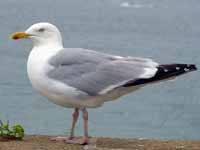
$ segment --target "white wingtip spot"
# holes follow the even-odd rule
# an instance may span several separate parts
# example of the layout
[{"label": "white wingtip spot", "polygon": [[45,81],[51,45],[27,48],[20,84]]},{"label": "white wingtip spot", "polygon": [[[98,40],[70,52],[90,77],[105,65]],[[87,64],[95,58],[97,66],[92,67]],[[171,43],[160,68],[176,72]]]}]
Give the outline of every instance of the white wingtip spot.
[{"label": "white wingtip spot", "polygon": [[180,67],[176,67],[176,70],[180,70]]},{"label": "white wingtip spot", "polygon": [[186,71],[186,72],[190,70],[187,68],[185,68],[184,71]]}]

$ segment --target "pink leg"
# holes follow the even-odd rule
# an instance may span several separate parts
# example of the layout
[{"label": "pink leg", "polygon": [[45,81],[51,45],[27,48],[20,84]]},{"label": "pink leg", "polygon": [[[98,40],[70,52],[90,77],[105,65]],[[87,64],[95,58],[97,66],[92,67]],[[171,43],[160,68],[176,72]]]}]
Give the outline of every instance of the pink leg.
[{"label": "pink leg", "polygon": [[84,127],[84,131],[83,144],[88,144],[89,140],[88,129],[88,113],[86,109],[87,108],[83,109],[83,113]]},{"label": "pink leg", "polygon": [[73,115],[73,119],[71,128],[70,132],[70,136],[68,137],[64,137],[60,136],[52,138],[49,140],[56,141],[65,141],[71,143],[72,142],[74,138],[74,134],[75,126],[79,116],[79,109],[77,108],[75,108]]},{"label": "pink leg", "polygon": [[66,140],[67,143],[75,144],[79,144],[84,145],[88,144],[89,140],[88,129],[88,113],[85,107],[82,111],[83,113],[84,128],[84,135],[82,139],[70,140]]},{"label": "pink leg", "polygon": [[74,138],[74,136],[75,126],[79,116],[79,109],[77,108],[75,108],[75,110],[73,114],[73,121],[71,127],[70,134],[70,138]]}]

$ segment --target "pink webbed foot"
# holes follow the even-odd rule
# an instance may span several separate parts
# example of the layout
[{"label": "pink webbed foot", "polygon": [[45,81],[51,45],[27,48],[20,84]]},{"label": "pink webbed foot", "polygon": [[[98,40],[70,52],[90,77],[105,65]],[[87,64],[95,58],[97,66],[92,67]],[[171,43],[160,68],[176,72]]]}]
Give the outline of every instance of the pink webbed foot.
[{"label": "pink webbed foot", "polygon": [[59,136],[55,137],[49,139],[52,141],[65,141],[74,139],[74,137],[66,137],[62,136]]},{"label": "pink webbed foot", "polygon": [[71,139],[68,139],[64,141],[69,144],[73,144],[86,145],[89,143],[89,139],[87,138],[75,138]]}]

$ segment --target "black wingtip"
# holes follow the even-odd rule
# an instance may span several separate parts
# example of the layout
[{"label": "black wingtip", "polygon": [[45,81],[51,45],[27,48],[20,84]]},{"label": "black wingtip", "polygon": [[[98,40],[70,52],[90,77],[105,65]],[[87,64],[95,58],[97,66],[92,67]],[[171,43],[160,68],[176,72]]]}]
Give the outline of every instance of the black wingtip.
[{"label": "black wingtip", "polygon": [[147,79],[140,79],[126,83],[124,86],[125,87],[133,86],[138,85],[144,84],[152,82],[164,80],[169,78],[174,77],[197,70],[197,68],[195,64],[163,64],[165,65],[160,65],[157,67],[158,71],[156,73],[154,77]]},{"label": "black wingtip", "polygon": [[197,69],[196,65],[194,64],[190,64],[190,66],[189,64],[187,68],[191,71],[196,71]]}]

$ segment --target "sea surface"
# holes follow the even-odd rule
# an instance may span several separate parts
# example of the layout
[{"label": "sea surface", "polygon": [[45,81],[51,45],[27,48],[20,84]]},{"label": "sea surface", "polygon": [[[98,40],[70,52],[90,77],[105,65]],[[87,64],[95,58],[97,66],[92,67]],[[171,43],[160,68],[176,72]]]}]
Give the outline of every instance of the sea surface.
[{"label": "sea surface", "polygon": [[[79,47],[93,49],[103,52],[126,56],[130,55],[151,58],[161,63],[194,63],[200,68],[200,0],[61,0],[57,1],[53,0],[0,0],[0,118],[5,121],[9,119],[11,124],[18,123],[24,125],[27,134],[67,134],[71,124],[71,118],[72,109],[63,108],[52,103],[45,98],[39,95],[32,87],[27,77],[26,68],[26,61],[32,46],[31,41],[27,40],[14,41],[10,39],[11,32],[20,31],[24,31],[31,25],[38,22],[50,22],[58,26],[62,33],[64,41],[65,47]],[[200,73],[198,71],[179,77],[178,80],[165,82],[146,87],[136,92],[123,97],[118,100],[106,103],[103,107],[89,110],[89,123],[90,135],[95,136],[130,138],[149,138],[172,139],[200,139]],[[77,125],[76,133],[82,136],[82,118]]]}]

